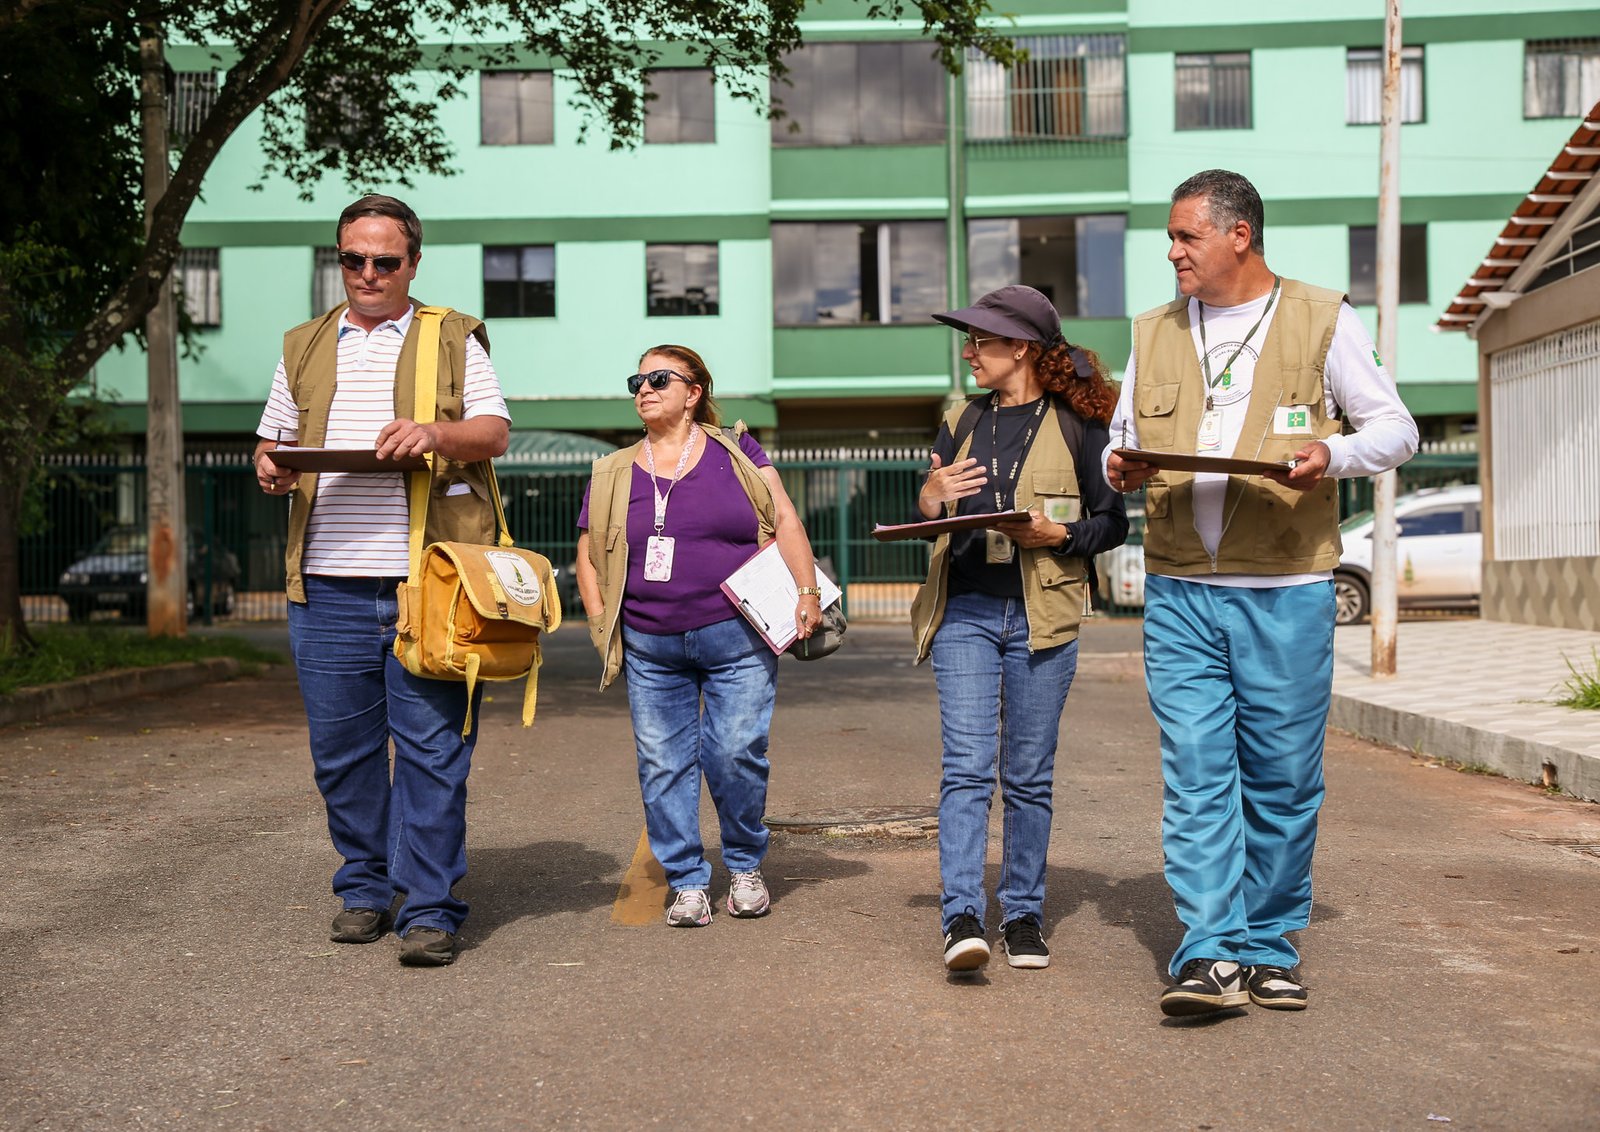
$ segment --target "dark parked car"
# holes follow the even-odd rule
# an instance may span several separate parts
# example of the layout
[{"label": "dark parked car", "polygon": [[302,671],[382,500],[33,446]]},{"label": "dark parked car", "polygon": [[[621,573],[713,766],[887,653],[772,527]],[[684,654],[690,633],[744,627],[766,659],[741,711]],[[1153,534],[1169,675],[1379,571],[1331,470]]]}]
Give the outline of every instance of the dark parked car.
[{"label": "dark parked car", "polygon": [[[58,591],[67,606],[71,621],[87,621],[97,609],[115,611],[128,618],[144,618],[147,603],[148,531],[145,527],[120,526],[109,529],[83,557],[69,566],[60,577]],[[215,541],[205,545],[196,532],[190,531],[188,561],[188,610],[191,617],[202,607],[209,575],[212,614],[220,617],[232,614],[236,588],[241,571],[238,559],[230,550]]]}]

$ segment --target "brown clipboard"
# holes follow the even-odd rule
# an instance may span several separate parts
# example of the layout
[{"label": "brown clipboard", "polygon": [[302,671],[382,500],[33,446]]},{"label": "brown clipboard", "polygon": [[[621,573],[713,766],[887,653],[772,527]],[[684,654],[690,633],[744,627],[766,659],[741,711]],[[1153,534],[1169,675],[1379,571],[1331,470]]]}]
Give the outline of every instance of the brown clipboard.
[{"label": "brown clipboard", "polygon": [[1287,472],[1294,467],[1293,461],[1278,462],[1126,448],[1118,448],[1113,451],[1123,460],[1152,464],[1164,471],[1178,471],[1243,475],[1261,475],[1267,472]]},{"label": "brown clipboard", "polygon": [[1007,522],[1027,520],[1030,513],[1025,510],[996,513],[987,513],[957,516],[912,523],[887,525],[879,524],[874,527],[871,537],[880,542],[888,542],[930,538],[948,532],[992,528]]},{"label": "brown clipboard", "polygon": [[424,469],[427,465],[425,457],[417,456],[400,458],[380,459],[374,450],[281,446],[267,451],[275,463],[302,472],[405,472]]}]

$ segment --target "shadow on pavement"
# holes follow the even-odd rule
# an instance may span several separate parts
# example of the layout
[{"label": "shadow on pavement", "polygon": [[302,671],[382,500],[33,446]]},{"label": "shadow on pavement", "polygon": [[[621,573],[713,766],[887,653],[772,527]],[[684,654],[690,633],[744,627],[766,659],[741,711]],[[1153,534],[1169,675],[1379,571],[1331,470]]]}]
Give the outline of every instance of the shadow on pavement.
[{"label": "shadow on pavement", "polygon": [[514,847],[469,847],[469,871],[461,887],[461,896],[472,908],[465,929],[464,950],[483,944],[500,928],[525,918],[540,918],[564,912],[585,912],[610,905],[616,896],[617,878],[624,864],[616,857],[572,841],[540,841]]}]

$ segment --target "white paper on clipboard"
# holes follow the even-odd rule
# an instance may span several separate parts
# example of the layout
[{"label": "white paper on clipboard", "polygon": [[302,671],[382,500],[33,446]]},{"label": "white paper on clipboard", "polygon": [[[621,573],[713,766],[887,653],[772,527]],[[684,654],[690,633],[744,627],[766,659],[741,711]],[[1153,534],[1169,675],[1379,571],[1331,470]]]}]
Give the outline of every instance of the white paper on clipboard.
[{"label": "white paper on clipboard", "polygon": [[[749,620],[776,654],[782,654],[798,636],[794,621],[799,589],[773,540],[758,551],[723,582],[721,588],[741,614]],[[822,591],[820,598],[821,608],[825,609],[841,598],[842,590],[818,568],[817,585]]]}]

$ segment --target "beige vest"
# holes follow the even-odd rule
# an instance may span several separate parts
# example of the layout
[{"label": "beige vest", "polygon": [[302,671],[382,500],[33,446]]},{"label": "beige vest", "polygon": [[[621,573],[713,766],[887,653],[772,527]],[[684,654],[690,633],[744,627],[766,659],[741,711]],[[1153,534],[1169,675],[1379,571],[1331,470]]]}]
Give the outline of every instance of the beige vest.
[{"label": "beige vest", "polygon": [[[1064,645],[1077,638],[1087,595],[1087,562],[1082,557],[1054,555],[1049,547],[1017,548],[1023,586],[1023,599],[1029,630],[1029,651]],[[1074,521],[1082,517],[1082,504],[1075,462],[1056,419],[1053,405],[1049,406],[1018,475],[1014,506],[1022,511],[1049,497],[1067,497],[1071,499],[1070,519]],[[911,616],[918,665],[928,657],[935,632],[940,626],[946,606],[950,565],[950,534],[942,534],[935,540],[928,575],[913,601]],[[958,406],[945,415],[945,426],[953,434],[964,406]],[[966,459],[971,446],[969,434],[954,459]],[[946,515],[955,515],[956,504],[946,503]]]},{"label": "beige vest", "polygon": [[[589,617],[590,638],[604,660],[600,689],[604,690],[617,676],[622,666],[622,635],[619,630],[621,609],[628,568],[627,523],[634,462],[642,446],[642,441],[594,461],[588,501],[588,555],[599,582],[603,612]],[[770,488],[760,471],[738,445],[737,436],[748,430],[742,420],[733,425],[735,437],[730,439],[719,427],[701,426],[702,434],[732,453],[732,467],[753,506],[758,522],[758,547],[774,539],[777,522],[775,502]]]},{"label": "beige vest", "polygon": [[[1193,504],[1194,473],[1165,471],[1150,480],[1146,491],[1145,568],[1154,575],[1183,576],[1211,573],[1277,575],[1326,571],[1338,564],[1340,552],[1337,482],[1328,477],[1307,493],[1287,488],[1260,477],[1229,476],[1224,507],[1224,526],[1215,561],[1208,555],[1195,528]],[[1312,440],[1339,434],[1342,424],[1325,412],[1324,369],[1344,295],[1284,278],[1280,297],[1257,361],[1246,418],[1233,457],[1282,461]],[[1148,449],[1195,453],[1206,385],[1191,335],[1187,297],[1136,317],[1133,334],[1136,376],[1135,411],[1140,446]],[[1310,433],[1281,434],[1274,431],[1276,408],[1302,405],[1309,409]]]},{"label": "beige vest", "polygon": [[[337,382],[337,348],[339,317],[347,304],[342,305],[285,333],[283,357],[290,396],[299,410],[299,445],[318,448],[324,444],[329,412]],[[495,542],[495,519],[488,487],[488,465],[435,458],[423,545],[441,540],[485,544]],[[465,338],[470,332],[488,350],[487,334],[481,321],[452,310],[442,321],[438,373],[436,420],[461,420],[465,374]],[[291,497],[289,526],[285,555],[287,595],[291,601],[305,603],[301,563],[307,525],[316,496],[317,473],[303,472]],[[396,364],[395,418],[408,420],[414,412],[416,360],[419,320],[413,318]],[[451,485],[468,483],[470,493],[448,495]]]}]

